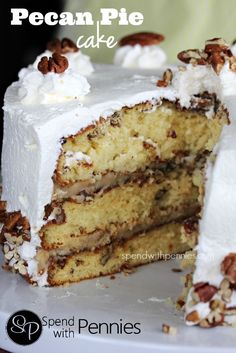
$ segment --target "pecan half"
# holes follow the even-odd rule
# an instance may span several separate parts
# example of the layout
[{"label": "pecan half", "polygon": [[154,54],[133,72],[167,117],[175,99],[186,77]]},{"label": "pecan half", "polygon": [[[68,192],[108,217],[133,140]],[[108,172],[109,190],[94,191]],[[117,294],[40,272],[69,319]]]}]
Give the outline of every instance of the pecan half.
[{"label": "pecan half", "polygon": [[210,283],[204,282],[200,282],[196,284],[194,284],[194,290],[192,294],[193,299],[199,302],[199,301],[205,303],[211,300],[213,296],[217,293],[217,289],[215,286],[211,285],[208,284]]},{"label": "pecan half", "polygon": [[221,264],[221,271],[227,280],[228,279],[231,284],[236,284],[236,253],[231,253],[225,257]]},{"label": "pecan half", "polygon": [[150,32],[138,32],[140,33],[135,33],[124,37],[120,40],[119,45],[120,47],[127,45],[134,46],[138,44],[142,46],[155,45],[159,44],[161,42],[166,38],[161,34]]},{"label": "pecan half", "polygon": [[163,73],[163,78],[162,80],[158,80],[157,82],[157,86],[160,87],[166,87],[171,83],[173,76],[172,70],[168,69]]},{"label": "pecan half", "polygon": [[38,64],[38,69],[41,73],[46,74],[50,72],[59,73],[63,73],[68,67],[68,61],[66,57],[62,56],[56,52],[51,55],[53,56],[49,58],[45,56],[41,58],[40,62]]},{"label": "pecan half", "polygon": [[47,44],[47,49],[54,53],[56,52],[60,54],[65,54],[69,52],[78,52],[79,50],[79,49],[76,45],[71,39],[67,38],[64,38],[60,41],[59,39],[55,39],[51,41]]}]

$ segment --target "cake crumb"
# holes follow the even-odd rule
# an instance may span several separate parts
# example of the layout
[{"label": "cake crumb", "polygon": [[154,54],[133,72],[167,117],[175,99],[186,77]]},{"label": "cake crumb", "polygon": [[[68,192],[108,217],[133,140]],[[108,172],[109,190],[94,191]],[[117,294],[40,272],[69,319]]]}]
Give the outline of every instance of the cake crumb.
[{"label": "cake crumb", "polygon": [[177,332],[177,328],[163,323],[162,326],[162,332],[169,335],[176,336]]},{"label": "cake crumb", "polygon": [[117,277],[115,275],[111,275],[110,278],[112,280],[113,280]]},{"label": "cake crumb", "polygon": [[104,289],[108,288],[108,286],[100,282],[98,278],[96,281],[96,288],[100,289]]}]

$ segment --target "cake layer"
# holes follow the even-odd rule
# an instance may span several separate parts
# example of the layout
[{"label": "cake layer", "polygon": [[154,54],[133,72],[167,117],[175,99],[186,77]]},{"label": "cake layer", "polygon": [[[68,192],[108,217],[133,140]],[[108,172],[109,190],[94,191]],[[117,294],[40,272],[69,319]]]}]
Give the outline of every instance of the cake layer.
[{"label": "cake layer", "polygon": [[[143,170],[153,162],[174,160],[178,162],[182,157],[195,156],[206,151],[212,151],[214,145],[218,139],[223,125],[227,123],[227,114],[214,96],[206,94],[197,99],[190,110],[180,109],[179,105],[164,100],[159,103],[150,103],[138,104],[131,108],[125,107],[105,120],[101,119],[96,125],[91,125],[77,134],[64,139],[61,152],[54,175],[54,182],[63,187],[79,181],[89,184],[94,184],[105,174],[109,172],[122,173],[130,173],[139,170]],[[212,117],[207,119],[206,112],[210,105],[212,109]]]},{"label": "cake layer", "polygon": [[187,169],[177,167],[164,177],[154,173],[152,176],[142,180],[138,180],[100,192],[86,198],[82,201],[69,199],[59,203],[54,203],[45,211],[49,221],[42,229],[40,233],[42,241],[42,247],[45,249],[77,249],[75,250],[92,249],[108,243],[112,240],[126,236],[130,236],[134,233],[181,218],[185,218],[196,214],[200,207],[199,198],[199,189],[202,185],[202,169],[196,168],[191,172]]},{"label": "cake layer", "polygon": [[115,273],[140,265],[160,260],[167,260],[171,258],[171,254],[181,253],[189,249],[188,245],[181,241],[181,223],[171,223],[162,226],[154,230],[133,237],[125,241],[103,247],[94,251],[87,251],[76,253],[76,252],[66,256],[52,256],[49,258],[48,277],[48,283],[52,286],[56,286],[68,283],[78,282],[82,280]]}]

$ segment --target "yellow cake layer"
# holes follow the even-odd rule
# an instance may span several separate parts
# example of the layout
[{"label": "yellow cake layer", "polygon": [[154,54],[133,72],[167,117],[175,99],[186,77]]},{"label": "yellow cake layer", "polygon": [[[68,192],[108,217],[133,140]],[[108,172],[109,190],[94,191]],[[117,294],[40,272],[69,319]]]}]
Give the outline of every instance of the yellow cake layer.
[{"label": "yellow cake layer", "polygon": [[[177,109],[173,103],[164,102],[154,110],[150,103],[140,104],[130,108],[126,107],[109,118],[105,120],[101,120],[97,125],[90,127],[74,136],[66,138],[62,146],[62,151],[58,161],[54,177],[55,182],[61,186],[65,186],[80,181],[86,182],[92,184],[99,180],[101,176],[110,171],[117,173],[129,173],[144,169],[153,162],[177,159],[184,155],[195,156],[205,151],[212,151],[213,147],[217,141],[223,126],[228,122],[226,113],[221,107],[212,119],[208,119],[205,115],[195,111],[181,110]],[[84,153],[76,158],[75,152],[81,152]],[[69,162],[67,157],[68,153],[71,156]]]},{"label": "yellow cake layer", "polygon": [[109,243],[111,239],[115,239],[125,234],[137,229],[140,231],[140,227],[150,227],[166,223],[177,219],[184,218],[194,215],[199,207],[199,189],[202,185],[203,180],[201,170],[197,169],[190,175],[188,170],[180,168],[166,175],[166,178],[160,179],[150,178],[143,183],[137,182],[128,183],[111,189],[103,193],[96,193],[91,201],[85,201],[81,203],[77,203],[71,200],[65,200],[61,205],[63,211],[65,215],[65,222],[61,224],[54,224],[51,222],[45,225],[41,231],[42,245],[44,249],[62,249],[66,248],[79,250],[90,249]]},{"label": "yellow cake layer", "polygon": [[138,236],[133,237],[119,244],[108,245],[94,252],[86,251],[62,257],[52,257],[49,259],[48,278],[49,285],[56,286],[68,283],[77,282],[86,279],[111,274],[140,265],[159,260],[166,260],[171,258],[171,254],[182,253],[189,249],[188,245],[181,241],[181,223],[170,223]]}]

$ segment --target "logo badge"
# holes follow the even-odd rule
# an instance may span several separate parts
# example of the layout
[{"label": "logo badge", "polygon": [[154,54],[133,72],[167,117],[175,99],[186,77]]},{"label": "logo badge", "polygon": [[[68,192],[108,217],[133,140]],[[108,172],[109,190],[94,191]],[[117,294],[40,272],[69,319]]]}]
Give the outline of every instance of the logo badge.
[{"label": "logo badge", "polygon": [[8,335],[11,340],[20,345],[28,345],[32,344],[38,340],[41,335],[42,331],[42,324],[40,319],[34,312],[26,310],[22,310],[16,312],[9,318],[6,326],[6,330]]}]

